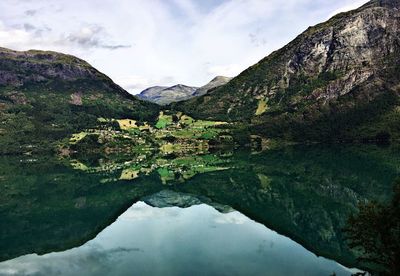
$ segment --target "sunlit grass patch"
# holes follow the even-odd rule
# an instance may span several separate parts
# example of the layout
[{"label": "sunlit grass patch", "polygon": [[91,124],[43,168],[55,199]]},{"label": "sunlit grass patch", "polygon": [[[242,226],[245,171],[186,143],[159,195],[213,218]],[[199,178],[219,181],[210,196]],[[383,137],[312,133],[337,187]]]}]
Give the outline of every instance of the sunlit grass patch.
[{"label": "sunlit grass patch", "polygon": [[79,132],[81,133],[73,134],[69,141],[70,144],[76,144],[88,135],[87,134],[86,132]]},{"label": "sunlit grass patch", "polygon": [[257,109],[255,115],[259,116],[260,115],[261,115],[266,112],[267,108],[267,101],[266,99],[262,99],[260,100],[259,100]]},{"label": "sunlit grass patch", "polygon": [[163,129],[167,127],[167,126],[172,124],[173,122],[173,120],[172,115],[166,115],[162,112],[160,112],[157,123],[156,123],[155,127],[159,129]]}]

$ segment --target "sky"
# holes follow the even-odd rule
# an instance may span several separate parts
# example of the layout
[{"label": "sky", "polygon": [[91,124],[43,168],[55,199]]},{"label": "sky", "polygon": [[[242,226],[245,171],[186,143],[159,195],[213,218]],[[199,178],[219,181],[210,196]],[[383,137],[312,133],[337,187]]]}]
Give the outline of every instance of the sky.
[{"label": "sky", "polygon": [[337,13],[357,8],[368,1],[361,0],[215,0],[33,0],[0,0],[0,46],[17,50],[37,49],[58,51],[80,57],[108,76],[128,91],[135,94],[148,87],[157,85],[170,86],[178,83],[193,86],[202,86],[218,75],[233,77],[272,52],[285,45],[310,26],[317,24],[328,19]]}]

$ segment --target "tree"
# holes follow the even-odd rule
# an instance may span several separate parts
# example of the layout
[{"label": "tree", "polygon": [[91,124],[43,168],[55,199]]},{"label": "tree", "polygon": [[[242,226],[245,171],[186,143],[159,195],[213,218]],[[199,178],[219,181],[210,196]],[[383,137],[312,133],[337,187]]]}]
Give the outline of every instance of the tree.
[{"label": "tree", "polygon": [[360,260],[361,261],[376,265],[380,268],[375,272],[381,275],[400,275],[400,181],[397,181],[394,186],[394,194],[391,202],[387,205],[375,202],[371,202],[359,205],[359,213],[350,217],[345,231],[350,247],[361,251],[362,253]]}]

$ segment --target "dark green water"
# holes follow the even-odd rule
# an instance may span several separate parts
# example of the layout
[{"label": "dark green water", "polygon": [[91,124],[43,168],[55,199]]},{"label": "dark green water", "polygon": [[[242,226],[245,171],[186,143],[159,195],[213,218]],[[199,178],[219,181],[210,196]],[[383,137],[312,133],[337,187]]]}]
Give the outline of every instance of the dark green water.
[{"label": "dark green water", "polygon": [[102,157],[80,158],[59,160],[53,157],[0,157],[0,275],[333,275],[352,275],[347,267],[363,267],[356,260],[356,253],[348,248],[342,230],[350,214],[356,212],[358,203],[370,200],[388,201],[392,193],[392,184],[400,171],[399,149],[395,148],[367,147],[297,147],[254,153],[243,151],[214,153],[188,157],[143,155],[134,157],[120,156],[112,159]]}]

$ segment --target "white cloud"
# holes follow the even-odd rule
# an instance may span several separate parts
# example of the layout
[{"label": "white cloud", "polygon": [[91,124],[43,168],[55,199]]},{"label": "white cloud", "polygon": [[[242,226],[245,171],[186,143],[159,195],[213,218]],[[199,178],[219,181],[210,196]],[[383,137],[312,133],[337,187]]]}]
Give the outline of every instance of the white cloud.
[{"label": "white cloud", "polygon": [[356,0],[358,1],[353,1],[353,2],[349,4],[339,8],[330,13],[327,17],[328,18],[330,18],[339,13],[346,12],[357,8],[361,6],[367,2],[364,0]]},{"label": "white cloud", "polygon": [[1,46],[6,47],[17,48],[17,49],[22,45],[26,45],[28,42],[31,43],[35,40],[33,36],[28,32],[22,29],[14,29],[5,27],[4,23],[0,20],[0,38]]},{"label": "white cloud", "polygon": [[248,221],[250,220],[242,214],[236,211],[225,214],[221,215],[219,214],[215,216],[214,221],[215,223],[220,224],[243,224]]},{"label": "white cloud", "polygon": [[171,76],[166,76],[159,79],[150,79],[143,76],[134,75],[132,76],[126,76],[118,77],[114,79],[113,80],[121,86],[125,88],[127,91],[133,93],[131,94],[136,94],[147,88],[156,84],[162,83],[165,86],[171,86],[177,83],[177,81]]},{"label": "white cloud", "polygon": [[210,75],[217,76],[235,76],[241,72],[242,70],[243,72],[244,67],[238,64],[229,64],[227,65],[221,65],[213,66],[209,67],[208,72]]},{"label": "white cloud", "polygon": [[114,79],[114,81],[121,85],[123,87],[124,87],[129,90],[140,89],[147,87],[150,85],[151,85],[150,80],[144,77],[140,76],[125,76]]},{"label": "white cloud", "polygon": [[201,86],[217,75],[236,75],[274,50],[286,44],[310,25],[315,25],[335,13],[353,8],[367,2],[348,0],[329,1],[321,0],[271,0],[267,1],[253,0],[202,1],[188,0],[157,0],[141,1],[121,0],[115,1],[107,0],[99,1],[95,0],[81,1],[76,0],[62,1],[40,0],[33,1],[1,0],[0,5],[0,46],[21,50],[34,48],[59,51],[76,55],[86,60],[132,93],[138,92],[147,86],[160,85],[170,85],[174,82],[197,86]]}]

